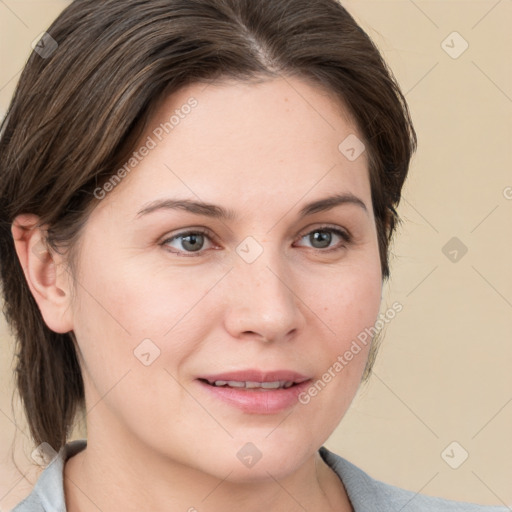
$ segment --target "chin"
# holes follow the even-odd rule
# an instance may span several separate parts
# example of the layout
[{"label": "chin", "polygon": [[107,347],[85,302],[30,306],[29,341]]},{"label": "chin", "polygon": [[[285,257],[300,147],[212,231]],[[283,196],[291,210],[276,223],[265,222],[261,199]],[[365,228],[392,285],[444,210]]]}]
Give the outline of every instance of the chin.
[{"label": "chin", "polygon": [[[212,440],[206,447],[196,446],[197,451],[191,456],[196,460],[191,460],[189,465],[194,467],[198,470],[211,475],[218,479],[240,484],[257,483],[275,479],[279,480],[284,479],[302,467],[321,445],[321,443],[312,444],[311,438],[305,441],[284,436],[279,436],[271,440],[273,434],[266,438],[268,431],[263,434],[258,435],[238,435],[227,443],[216,442]],[[196,459],[200,455],[200,460]]]}]

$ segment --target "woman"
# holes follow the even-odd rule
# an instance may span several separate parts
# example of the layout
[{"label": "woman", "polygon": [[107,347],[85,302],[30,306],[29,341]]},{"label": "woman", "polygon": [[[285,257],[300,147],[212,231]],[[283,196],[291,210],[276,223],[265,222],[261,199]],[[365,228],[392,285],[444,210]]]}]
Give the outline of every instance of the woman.
[{"label": "woman", "polygon": [[[322,445],[343,418],[362,380],[370,374],[376,342],[354,343],[377,319],[383,282],[389,276],[388,249],[398,218],[396,210],[416,139],[403,95],[370,39],[336,0],[137,0],[76,0],[61,14],[36,47],[22,75],[4,125],[1,142],[2,276],[7,318],[16,331],[18,346],[17,380],[34,440],[49,463],[31,494],[15,511],[164,510],[212,511],[379,510],[503,510],[419,495],[378,481]],[[67,436],[78,412],[85,410],[88,439],[67,443]]]}]

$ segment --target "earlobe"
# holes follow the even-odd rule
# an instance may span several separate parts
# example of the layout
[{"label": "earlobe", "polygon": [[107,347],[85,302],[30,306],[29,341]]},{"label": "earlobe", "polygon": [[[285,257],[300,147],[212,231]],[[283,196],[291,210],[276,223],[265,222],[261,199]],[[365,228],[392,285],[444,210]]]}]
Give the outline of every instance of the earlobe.
[{"label": "earlobe", "polygon": [[49,249],[45,243],[44,228],[36,226],[40,218],[32,214],[21,214],[14,219],[11,228],[16,251],[28,285],[46,324],[53,331],[59,333],[67,333],[73,329],[70,305],[69,275],[62,256]]}]

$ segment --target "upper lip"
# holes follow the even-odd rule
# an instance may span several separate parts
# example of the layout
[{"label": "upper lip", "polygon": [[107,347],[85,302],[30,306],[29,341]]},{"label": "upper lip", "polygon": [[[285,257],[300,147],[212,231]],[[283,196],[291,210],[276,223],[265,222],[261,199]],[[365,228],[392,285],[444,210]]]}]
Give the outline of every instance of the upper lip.
[{"label": "upper lip", "polygon": [[284,381],[289,382],[291,381],[297,384],[311,379],[297,372],[289,370],[273,370],[265,371],[253,369],[247,369],[216,374],[204,375],[198,378],[209,381],[211,383],[218,381],[260,382],[269,382]]}]

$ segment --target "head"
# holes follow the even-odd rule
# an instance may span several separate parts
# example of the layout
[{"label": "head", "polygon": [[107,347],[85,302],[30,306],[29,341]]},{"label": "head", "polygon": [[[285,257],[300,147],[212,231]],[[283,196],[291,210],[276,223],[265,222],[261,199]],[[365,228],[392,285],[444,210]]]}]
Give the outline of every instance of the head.
[{"label": "head", "polygon": [[[250,440],[274,464],[285,453],[292,468],[323,443],[347,411],[361,381],[369,377],[377,345],[368,342],[339,372],[334,366],[362,330],[373,325],[378,315],[383,281],[389,277],[389,245],[399,220],[396,210],[416,140],[404,97],[373,43],[337,1],[275,0],[150,0],[137,2],[74,0],[47,31],[58,45],[50,55],[31,54],[3,124],[0,144],[1,270],[6,315],[17,341],[17,383],[35,443],[47,442],[57,451],[65,441],[79,409],[99,428],[111,429],[180,462],[223,475],[234,455]],[[272,414],[257,414],[218,400],[208,387],[207,377],[249,368],[264,370],[291,369],[316,382],[327,371],[332,378],[314,397]],[[147,211],[165,199],[210,203],[226,210],[178,207]],[[304,216],[307,204],[338,194],[344,203],[330,209],[312,208]],[[289,418],[269,436],[271,430],[292,411]]]}]

